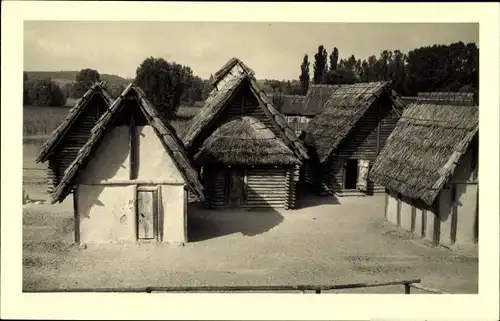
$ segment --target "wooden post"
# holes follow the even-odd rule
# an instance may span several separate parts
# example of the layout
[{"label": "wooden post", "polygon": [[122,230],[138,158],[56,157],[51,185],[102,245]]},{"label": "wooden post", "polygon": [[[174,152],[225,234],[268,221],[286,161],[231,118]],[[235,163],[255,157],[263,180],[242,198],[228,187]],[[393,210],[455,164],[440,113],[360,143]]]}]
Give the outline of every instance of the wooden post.
[{"label": "wooden post", "polygon": [[409,283],[406,283],[404,284],[405,288],[405,294],[410,294],[410,290],[411,288]]},{"label": "wooden post", "polygon": [[380,104],[377,103],[376,109],[377,113],[377,119],[376,136],[376,154],[378,155],[380,152],[381,147],[380,140],[381,125],[380,110]]},{"label": "wooden post", "polygon": [[400,226],[401,226],[401,207],[402,195],[403,194],[399,193],[397,195],[397,225]]},{"label": "wooden post", "polygon": [[288,210],[290,208],[291,202],[291,197],[290,197],[292,193],[291,189],[291,179],[290,170],[289,168],[285,168],[286,171],[285,176],[286,174],[285,181],[285,195],[284,206],[285,210]]},{"label": "wooden post", "polygon": [[389,191],[386,187],[385,192],[385,199],[384,212],[384,216],[387,221],[388,215],[387,214],[388,209],[389,197]]},{"label": "wooden post", "polygon": [[75,244],[78,245],[80,244],[80,222],[78,210],[78,203],[77,188],[76,186],[73,190],[73,200],[74,220],[74,227],[75,231],[74,232],[75,240]]},{"label": "wooden post", "polygon": [[129,170],[130,174],[129,176],[131,180],[135,179],[137,175],[136,170],[136,147],[135,126],[135,120],[133,115],[132,112],[130,116],[129,129],[129,143],[130,159]]},{"label": "wooden post", "polygon": [[450,243],[453,244],[456,242],[457,229],[458,225],[458,210],[457,201],[458,203],[457,194],[457,188],[456,184],[452,184],[451,189],[452,196],[451,199],[451,204],[452,208],[451,211],[451,215],[452,215]]}]

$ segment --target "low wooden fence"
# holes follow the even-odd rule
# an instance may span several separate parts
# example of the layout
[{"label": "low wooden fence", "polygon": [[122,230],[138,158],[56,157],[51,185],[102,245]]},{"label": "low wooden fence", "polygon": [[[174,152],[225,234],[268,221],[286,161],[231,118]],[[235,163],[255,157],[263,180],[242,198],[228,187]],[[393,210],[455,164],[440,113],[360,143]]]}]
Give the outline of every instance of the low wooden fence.
[{"label": "low wooden fence", "polygon": [[[418,289],[426,293],[441,294],[446,294],[443,290],[434,289],[420,285],[421,279],[415,279],[413,280],[406,280],[386,282],[376,283],[363,283],[336,285],[283,285],[279,286],[269,285],[257,286],[253,285],[239,286],[187,286],[165,287],[128,288],[117,289],[113,288],[81,289],[63,289],[49,292],[103,292],[128,293],[134,292],[141,293],[164,293],[168,292],[187,293],[213,292],[217,293],[232,292],[293,292],[295,291],[304,293],[308,292],[318,294],[328,291],[347,289],[392,286],[404,285],[404,294],[410,294],[411,288]],[[48,292],[50,291],[34,290],[28,290],[27,292]]]}]

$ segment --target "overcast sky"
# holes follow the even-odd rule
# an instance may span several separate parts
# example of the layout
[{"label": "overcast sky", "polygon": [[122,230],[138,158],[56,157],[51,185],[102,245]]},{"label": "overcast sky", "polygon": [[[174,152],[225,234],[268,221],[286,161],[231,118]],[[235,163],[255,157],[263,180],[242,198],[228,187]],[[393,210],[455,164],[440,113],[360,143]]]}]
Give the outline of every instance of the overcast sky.
[{"label": "overcast sky", "polygon": [[31,21],[24,24],[24,68],[28,71],[45,71],[78,70],[85,68],[97,69],[101,73],[117,74],[123,77],[134,77],[137,66],[148,56],[159,57],[190,66],[195,74],[206,79],[232,57],[238,57],[254,70],[257,78],[296,79],[300,72],[300,66],[303,56],[307,53],[312,61],[318,45],[323,44],[330,53],[334,46],[338,47],[341,59],[351,54],[362,59],[374,54],[378,55],[384,49],[407,51],[424,45],[447,44],[458,41],[479,43],[479,24],[433,24],[349,23],[263,23],[163,22],[65,22]]}]

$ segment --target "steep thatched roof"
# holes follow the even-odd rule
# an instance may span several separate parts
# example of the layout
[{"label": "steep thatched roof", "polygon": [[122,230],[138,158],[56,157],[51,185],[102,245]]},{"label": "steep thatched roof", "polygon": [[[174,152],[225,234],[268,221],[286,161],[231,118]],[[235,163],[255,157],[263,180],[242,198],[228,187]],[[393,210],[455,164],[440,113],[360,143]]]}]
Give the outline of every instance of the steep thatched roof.
[{"label": "steep thatched roof", "polygon": [[254,72],[240,60],[237,58],[233,57],[219,70],[214,74],[212,79],[210,82],[210,86],[215,86],[229,73],[237,66],[240,70],[249,75],[253,76]]},{"label": "steep thatched roof", "polygon": [[273,103],[278,109],[281,113],[287,116],[292,116],[303,115],[303,103],[306,96],[300,95],[294,95],[276,94],[267,95],[271,98]]},{"label": "steep thatched roof", "polygon": [[[324,107],[324,111],[309,122],[305,131],[305,140],[308,145],[315,147],[319,158],[322,163],[326,161],[329,156],[340,144],[348,135],[350,131],[380,96],[384,93],[386,93],[393,98],[394,92],[391,87],[389,82],[382,81],[380,82],[360,83],[337,86],[337,88],[330,96]],[[398,99],[393,99],[393,103],[399,103]]]},{"label": "steep thatched roof", "polygon": [[341,86],[338,85],[313,84],[309,86],[306,96],[303,103],[301,115],[308,116],[314,116],[319,114],[324,111],[325,106],[331,95]]},{"label": "steep thatched roof", "polygon": [[321,113],[324,109],[326,103],[330,97],[339,87],[339,85],[311,84],[305,96],[297,95],[273,95],[273,100],[277,106],[280,101],[279,108],[280,112],[287,116],[305,116],[312,117]]},{"label": "steep thatched roof", "polygon": [[460,158],[466,151],[471,141],[479,130],[478,107],[469,105],[459,105],[454,102],[441,101],[430,103],[425,99],[419,99],[405,109],[396,127],[390,136],[370,171],[369,178],[375,182],[408,197],[422,200],[431,206],[440,190],[453,172]]},{"label": "steep thatched roof", "polygon": [[183,137],[183,141],[188,151],[192,148],[195,141],[207,128],[215,122],[217,118],[224,110],[227,105],[242,86],[247,86],[258,101],[260,106],[280,134],[280,138],[294,153],[301,160],[308,159],[307,149],[305,147],[290,128],[283,116],[279,113],[265,93],[260,89],[253,74],[247,72],[248,69],[239,59],[237,64],[233,64],[233,68],[226,71],[222,78],[221,77],[205,102],[204,106],[190,122],[185,131]]},{"label": "steep thatched roof", "polygon": [[474,94],[465,92],[419,92],[418,95],[418,101],[430,103],[438,103],[455,104],[463,106],[470,106],[474,105]]},{"label": "steep thatched roof", "polygon": [[113,103],[113,100],[104,88],[105,82],[100,82],[95,84],[85,93],[69,111],[68,115],[65,119],[54,131],[49,138],[43,145],[36,160],[37,163],[47,161],[47,160],[61,141],[64,136],[87,107],[92,98],[97,95],[102,98],[102,99],[108,107]]},{"label": "steep thatched roof", "polygon": [[177,136],[174,129],[167,123],[162,121],[154,106],[147,100],[142,90],[134,85],[130,84],[98,121],[92,130],[91,135],[86,143],[80,150],[78,155],[65,172],[64,176],[54,191],[52,197],[52,203],[58,202],[62,202],[72,189],[79,171],[85,167],[92,155],[97,149],[104,135],[112,125],[114,121],[124,109],[127,97],[134,97],[138,104],[148,123],[154,128],[155,132],[161,140],[166,151],[172,158],[177,166],[187,184],[191,190],[200,200],[204,199],[203,192],[203,188],[198,178],[198,175],[192,166],[185,152],[182,142]]},{"label": "steep thatched roof", "polygon": [[233,119],[219,126],[204,142],[198,153],[194,156],[195,162],[206,163],[219,163],[239,165],[269,165],[300,164],[300,162],[291,150],[279,139],[274,135],[272,131],[254,117],[244,116],[245,117]]}]

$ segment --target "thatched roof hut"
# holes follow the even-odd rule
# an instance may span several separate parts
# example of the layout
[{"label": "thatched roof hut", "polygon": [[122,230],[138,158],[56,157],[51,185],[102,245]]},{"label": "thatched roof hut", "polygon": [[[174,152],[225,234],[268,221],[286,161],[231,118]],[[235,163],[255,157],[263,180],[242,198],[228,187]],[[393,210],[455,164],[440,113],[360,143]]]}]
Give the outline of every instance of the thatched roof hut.
[{"label": "thatched roof hut", "polygon": [[306,95],[291,95],[273,94],[272,97],[275,104],[285,116],[298,116],[313,117],[321,113],[324,109],[325,105],[332,93],[338,89],[340,85],[311,84],[308,89]]},{"label": "thatched roof hut", "polygon": [[273,94],[269,95],[272,100],[273,104],[277,107],[280,112],[286,116],[298,116],[302,115],[303,111],[303,104],[306,96],[300,95]]},{"label": "thatched roof hut", "polygon": [[[198,179],[198,175],[196,171],[191,165],[190,161],[185,152],[183,143],[177,136],[174,129],[167,123],[163,122],[156,110],[146,98],[144,93],[140,88],[130,84],[118,98],[113,103],[102,117],[98,121],[92,130],[89,138],[85,144],[78,152],[77,156],[65,172],[64,176],[54,191],[52,197],[52,203],[58,202],[62,202],[67,195],[71,192],[80,171],[84,169],[86,165],[94,155],[100,144],[104,135],[112,128],[114,123],[123,117],[123,112],[133,113],[132,114],[142,113],[147,124],[153,128],[155,133],[160,140],[166,152],[170,155],[190,189],[201,201],[204,198],[202,186]],[[130,110],[129,100],[135,102],[139,108]],[[130,115],[124,118],[130,118]],[[126,106],[129,110],[125,110]]]},{"label": "thatched roof hut", "polygon": [[268,128],[261,122],[254,117],[244,116],[245,117],[233,119],[224,123],[213,132],[204,142],[198,153],[195,155],[194,160],[198,163],[223,163],[237,165],[265,165],[288,164],[299,164],[300,162],[291,150]]},{"label": "thatched roof hut", "polygon": [[237,58],[232,58],[224,67],[215,74],[214,79],[217,78],[213,83],[213,88],[203,107],[187,126],[182,139],[187,149],[192,151],[199,147],[196,141],[205,130],[212,125],[224,111],[228,104],[243,87],[247,86],[252,96],[257,100],[259,107],[262,111],[267,119],[278,133],[279,138],[283,140],[288,148],[292,149],[299,159],[308,159],[307,150],[303,144],[289,127],[285,119],[275,107],[267,96],[259,87],[253,74],[247,66]]},{"label": "thatched roof hut", "polygon": [[340,86],[340,85],[313,84],[309,86],[309,87],[303,103],[301,115],[308,116],[313,116],[317,115],[321,113],[325,110],[327,102],[331,96]]},{"label": "thatched roof hut", "polygon": [[269,97],[260,89],[252,71],[239,59],[233,58],[215,74],[211,92],[203,107],[187,126],[183,136],[183,141],[189,153],[202,173],[209,206],[281,207],[293,208],[295,201],[295,183],[298,178],[298,165],[308,158],[307,149],[290,128],[283,116],[276,108]]},{"label": "thatched roof hut", "polygon": [[472,103],[471,95],[459,93],[420,93],[417,101],[409,105],[404,111],[397,125],[377,159],[369,175],[371,179],[391,190],[413,199],[419,199],[430,205],[432,204],[447,180],[453,172],[459,160],[466,150],[479,129],[478,114],[480,109]]},{"label": "thatched roof hut", "polygon": [[89,105],[92,99],[98,98],[105,104],[105,108],[108,108],[114,101],[104,87],[105,83],[104,82],[100,82],[94,84],[76,103],[69,111],[67,116],[61,124],[56,128],[47,141],[43,145],[37,157],[36,162],[43,162],[47,161],[49,157],[59,145],[62,141],[62,139],[65,135],[80,117],[88,107],[92,108],[93,106]]},{"label": "thatched roof hut", "polygon": [[105,82],[100,82],[95,84],[90,88],[86,92],[69,111],[67,116],[44,143],[37,157],[36,162],[48,162],[47,173],[49,182],[48,187],[48,192],[52,193],[53,189],[60,181],[64,175],[66,169],[76,157],[79,149],[85,144],[90,135],[90,131],[98,120],[105,112],[114,101],[105,89]]},{"label": "thatched roof hut", "polygon": [[[310,121],[305,131],[305,136],[306,144],[314,146],[321,162],[325,162],[329,156],[340,144],[347,136],[351,130],[382,94],[388,93],[392,100],[398,100],[390,85],[390,82],[384,81],[379,82],[363,83],[335,86],[326,103],[323,112]],[[394,102],[399,106],[404,106],[401,101]]]}]

